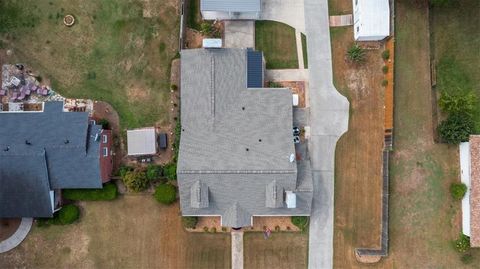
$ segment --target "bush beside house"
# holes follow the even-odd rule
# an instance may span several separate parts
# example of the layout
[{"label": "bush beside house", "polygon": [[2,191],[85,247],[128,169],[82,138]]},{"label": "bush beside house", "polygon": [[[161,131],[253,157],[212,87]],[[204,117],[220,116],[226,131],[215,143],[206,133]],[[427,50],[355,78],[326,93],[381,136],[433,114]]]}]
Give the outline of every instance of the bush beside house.
[{"label": "bush beside house", "polygon": [[167,183],[165,184],[161,184],[156,187],[154,195],[155,199],[160,203],[168,205],[174,203],[176,199],[176,187],[172,185]]},{"label": "bush beside house", "polygon": [[175,163],[170,163],[166,165],[165,165],[163,169],[164,175],[168,180],[176,180],[177,177],[176,172],[177,168],[177,164]]},{"label": "bush beside house", "polygon": [[62,207],[59,211],[55,212],[53,218],[43,218],[37,219],[37,223],[39,227],[47,226],[52,225],[64,225],[71,224],[78,220],[80,215],[80,211],[78,207],[77,206],[73,204],[69,204]]},{"label": "bush beside house", "polygon": [[113,200],[117,197],[118,193],[116,184],[112,183],[106,183],[102,189],[67,189],[63,190],[63,197],[70,200],[90,201],[109,200]]},{"label": "bush beside house", "polygon": [[194,216],[184,216],[186,217],[182,217],[182,223],[184,227],[185,228],[190,229],[194,229],[196,226],[198,222],[198,217]]},{"label": "bush beside house", "polygon": [[452,196],[455,200],[461,200],[464,196],[467,191],[467,186],[463,183],[452,183],[450,187],[450,192]]},{"label": "bush beside house", "polygon": [[139,192],[145,189],[148,185],[149,181],[148,179],[145,171],[141,169],[136,169],[133,171],[127,171],[123,177],[122,178],[123,181],[128,190],[135,192]]},{"label": "bush beside house", "polygon": [[291,219],[292,224],[293,224],[298,227],[301,231],[303,231],[307,228],[308,224],[308,217],[306,216],[292,216]]}]

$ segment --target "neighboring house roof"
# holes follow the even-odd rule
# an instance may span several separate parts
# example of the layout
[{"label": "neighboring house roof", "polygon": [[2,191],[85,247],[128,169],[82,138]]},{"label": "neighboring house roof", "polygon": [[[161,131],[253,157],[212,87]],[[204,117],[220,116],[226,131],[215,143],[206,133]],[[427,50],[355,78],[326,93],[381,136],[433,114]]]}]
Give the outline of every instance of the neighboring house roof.
[{"label": "neighboring house roof", "polygon": [[[247,49],[196,49],[182,51],[181,81],[181,119],[182,125],[177,174],[179,181],[182,215],[222,215],[222,225],[239,227],[250,225],[252,215],[309,215],[311,203],[311,190],[297,194],[297,208],[287,209],[283,201],[283,190],[296,190],[297,180],[297,166],[295,161],[291,162],[290,158],[295,152],[292,133],[293,114],[292,109],[292,93],[287,89],[247,88]],[[201,183],[201,190],[208,189],[208,207],[193,207],[192,200],[192,186]],[[277,188],[277,200],[272,201],[270,190],[266,187],[274,181]]]},{"label": "neighboring house roof", "polygon": [[[45,185],[39,181],[44,180],[40,175],[47,175],[49,190],[68,188],[102,188],[102,183],[100,174],[99,147],[99,141],[95,141],[95,137],[101,133],[101,125],[89,125],[87,112],[63,112],[63,102],[45,102],[43,112],[10,112],[0,113],[0,173],[7,175],[17,175],[23,178],[17,178],[12,184],[16,184],[18,199],[10,198],[11,203],[17,203],[21,196],[22,188],[26,193],[33,192],[46,193],[41,187]],[[18,217],[33,217],[46,216],[36,206],[25,214],[26,211],[18,210]],[[37,175],[37,183],[23,186],[21,182],[31,182],[32,179],[28,179],[34,170]],[[10,195],[8,190],[0,187],[0,197],[6,197]],[[18,161],[15,166],[7,165],[9,159],[15,157]],[[19,174],[18,169],[27,169],[30,174]],[[0,217],[3,217],[6,212],[0,210]],[[31,199],[42,199],[46,194]],[[39,159],[38,154],[42,154],[43,158]],[[16,204],[19,208],[25,205]]]},{"label": "neighboring house roof", "polygon": [[155,127],[150,127],[148,128],[137,129],[131,130],[127,130],[127,139],[128,155],[150,155],[156,153]]},{"label": "neighboring house roof", "polygon": [[471,179],[470,186],[470,236],[471,247],[480,247],[480,135],[472,135],[469,140],[470,146],[470,162],[471,160],[470,169],[470,181]]},{"label": "neighboring house roof", "polygon": [[214,11],[235,12],[257,12],[261,11],[261,0],[201,0],[201,11]]}]

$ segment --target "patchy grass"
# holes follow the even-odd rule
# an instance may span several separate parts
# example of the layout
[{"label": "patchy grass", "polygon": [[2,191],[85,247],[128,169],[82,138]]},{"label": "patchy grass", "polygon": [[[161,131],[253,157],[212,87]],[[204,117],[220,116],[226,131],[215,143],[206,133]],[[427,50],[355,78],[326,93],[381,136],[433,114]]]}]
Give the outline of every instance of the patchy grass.
[{"label": "patchy grass", "polygon": [[304,68],[307,69],[308,67],[308,60],[307,43],[307,39],[305,34],[301,33],[302,50],[303,54]]},{"label": "patchy grass", "polygon": [[286,24],[272,21],[255,21],[255,45],[257,50],[263,51],[266,61],[266,65],[267,69],[294,69],[298,68],[298,60],[296,44],[295,29]]},{"label": "patchy grass", "polygon": [[307,267],[308,251],[308,233],[288,232],[273,232],[270,238],[264,240],[264,236],[262,232],[244,232],[244,264],[245,268],[254,269],[272,268],[281,269],[292,269],[301,268],[303,269]]},{"label": "patchy grass", "polygon": [[[169,113],[169,89],[170,63],[177,50],[177,35],[179,22],[177,1],[169,0],[159,3],[152,1],[148,6],[145,1],[135,0],[75,1],[58,0],[44,1],[23,0],[19,1],[6,0],[1,3],[16,11],[12,15],[16,25],[9,24],[8,33],[0,34],[6,48],[14,48],[14,55],[7,59],[11,62],[24,62],[40,72],[43,78],[49,79],[54,89],[64,96],[76,98],[89,98],[108,102],[118,111],[122,127],[130,128],[167,122]],[[65,27],[62,21],[65,14],[73,14],[77,21],[73,27]],[[146,8],[153,17],[143,17]]]},{"label": "patchy grass", "polygon": [[34,226],[28,237],[20,246],[9,252],[0,254],[0,268],[12,268],[16,267],[35,268],[229,268],[231,264],[230,235],[222,233],[187,233],[182,226],[178,203],[170,206],[159,205],[150,195],[124,195],[113,201],[102,201],[81,203],[84,210],[81,221],[71,225],[63,226],[54,226],[38,228]]},{"label": "patchy grass", "polygon": [[[478,48],[480,41],[480,33],[477,28],[480,24],[480,18],[477,13],[480,8],[480,2],[476,0],[467,0],[463,1],[456,1],[453,6],[443,7],[434,7],[430,13],[432,17],[431,22],[431,28],[433,55],[437,62],[437,88],[442,91],[454,92],[463,91],[461,92],[474,91],[480,98],[480,70],[478,67],[480,63],[480,54]],[[476,133],[480,133],[480,109],[476,110],[474,116]]]}]

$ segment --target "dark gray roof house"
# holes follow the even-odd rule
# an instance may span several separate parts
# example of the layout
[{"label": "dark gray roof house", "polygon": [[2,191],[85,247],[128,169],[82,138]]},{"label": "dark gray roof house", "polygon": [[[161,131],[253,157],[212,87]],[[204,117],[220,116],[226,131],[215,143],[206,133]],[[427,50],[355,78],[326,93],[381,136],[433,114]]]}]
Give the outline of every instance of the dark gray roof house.
[{"label": "dark gray roof house", "polygon": [[205,20],[252,20],[259,19],[262,5],[261,0],[201,0],[200,4],[200,8],[202,16]]},{"label": "dark gray roof house", "polygon": [[[309,215],[312,201],[312,180],[309,162],[296,163],[292,131],[293,120],[292,103],[292,93],[287,89],[262,88],[263,76],[263,61],[255,57],[254,62],[249,62],[252,58],[250,53],[263,57],[261,53],[243,49],[195,49],[181,51],[181,138],[177,171],[180,193],[181,212],[185,216],[221,216],[222,226],[240,227],[252,226],[252,216],[274,216]],[[298,167],[302,167],[302,171],[298,173]]]},{"label": "dark gray roof house", "polygon": [[6,112],[0,113],[0,218],[15,217],[51,217],[55,208],[55,190],[70,188],[102,188],[102,183],[100,159],[100,136],[102,132],[101,125],[90,124],[87,112],[63,112],[63,102],[45,102],[43,112]]}]

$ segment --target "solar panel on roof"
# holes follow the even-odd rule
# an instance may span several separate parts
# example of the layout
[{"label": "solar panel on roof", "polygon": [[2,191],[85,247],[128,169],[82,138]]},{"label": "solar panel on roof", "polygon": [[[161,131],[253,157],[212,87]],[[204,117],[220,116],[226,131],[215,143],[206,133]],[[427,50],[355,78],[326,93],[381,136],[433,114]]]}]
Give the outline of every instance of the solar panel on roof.
[{"label": "solar panel on roof", "polygon": [[247,88],[262,88],[263,86],[263,56],[262,52],[255,51],[251,50],[247,50]]}]

